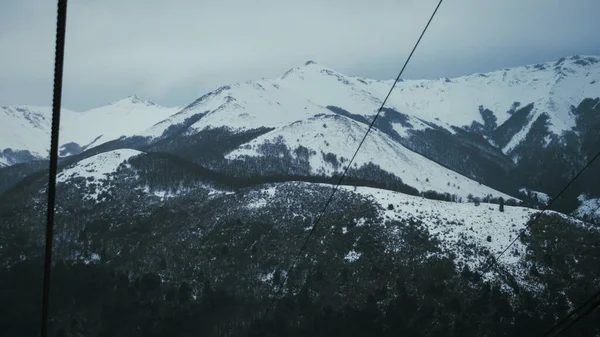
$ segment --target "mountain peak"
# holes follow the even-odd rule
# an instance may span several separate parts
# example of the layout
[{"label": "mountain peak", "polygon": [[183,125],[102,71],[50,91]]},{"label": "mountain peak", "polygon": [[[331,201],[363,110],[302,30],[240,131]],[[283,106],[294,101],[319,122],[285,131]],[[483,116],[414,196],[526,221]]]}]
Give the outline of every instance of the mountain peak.
[{"label": "mountain peak", "polygon": [[148,106],[157,106],[157,104],[153,102],[147,100],[143,100],[139,98],[136,94],[132,94],[123,99],[120,100],[112,103],[109,105],[113,105],[134,104],[142,104]]},{"label": "mountain peak", "polygon": [[284,79],[290,75],[294,74],[301,77],[308,74],[313,74],[324,73],[331,74],[333,73],[340,74],[326,67],[321,64],[319,64],[312,60],[308,60],[303,65],[292,68],[285,72],[279,79]]}]

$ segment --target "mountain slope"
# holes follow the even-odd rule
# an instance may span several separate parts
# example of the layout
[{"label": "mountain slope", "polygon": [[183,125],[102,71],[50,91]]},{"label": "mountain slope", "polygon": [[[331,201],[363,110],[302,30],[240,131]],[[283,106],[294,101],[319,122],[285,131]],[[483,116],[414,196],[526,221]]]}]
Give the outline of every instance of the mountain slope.
[{"label": "mountain slope", "polygon": [[[292,157],[306,156],[311,175],[328,175],[341,174],[368,129],[366,125],[342,116],[317,116],[309,119],[292,123],[260,136],[226,155],[226,159],[235,159],[247,161],[249,157],[277,157],[285,148]],[[353,164],[354,170],[373,163],[384,171],[394,174],[407,184],[422,192],[429,190],[457,195],[466,198],[470,194],[480,197],[490,194],[496,197],[510,198],[509,196],[489,188],[439,165],[401,145],[379,130],[374,129],[366,139]],[[277,153],[273,153],[269,147],[281,146]]]}]

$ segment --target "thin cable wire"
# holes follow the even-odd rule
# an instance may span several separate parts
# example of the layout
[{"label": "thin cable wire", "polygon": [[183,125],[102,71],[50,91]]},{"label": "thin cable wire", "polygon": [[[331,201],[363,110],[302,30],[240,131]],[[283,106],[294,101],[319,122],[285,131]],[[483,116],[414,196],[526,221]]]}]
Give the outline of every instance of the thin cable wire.
[{"label": "thin cable wire", "polygon": [[600,156],[600,151],[569,181],[569,182],[557,195],[555,198],[551,199],[541,212],[537,213],[534,219],[526,225],[526,228],[520,231],[519,236],[518,234],[507,247],[498,255],[494,258],[489,261],[492,261],[485,264],[489,266],[487,266],[481,274],[485,274],[501,256],[505,254],[512,245],[525,233],[525,229],[532,227],[535,222],[550,208],[555,201],[559,199],[562,194],[570,187],[589,166]]},{"label": "thin cable wire", "polygon": [[600,307],[600,299],[594,303],[584,312],[565,326],[564,328],[557,332],[554,336],[556,336],[566,331],[572,327],[576,324],[581,320],[592,313],[593,311],[599,307]]},{"label": "thin cable wire", "polygon": [[62,87],[66,23],[67,7],[67,0],[58,0],[57,13],[57,28],[56,33],[55,56],[53,99],[52,120],[50,152],[49,177],[47,191],[48,195],[46,232],[43,289],[41,330],[41,337],[48,337],[48,323],[49,303],[50,281],[52,265],[52,250],[54,219],[56,188],[56,180],[58,156],[58,149]]},{"label": "thin cable wire", "polygon": [[289,276],[294,267],[297,263],[302,253],[305,249],[310,239],[328,208],[353,162],[367,137],[381,113],[386,103],[404,71],[421,41],[424,35],[442,3],[444,0],[440,0],[437,5],[421,34],[408,57],[381,105],[369,126],[366,132],[340,178],[326,202],[324,207],[320,213],[298,252],[291,265],[286,273],[284,280],[279,287],[274,298],[276,300],[279,296],[288,279]]},{"label": "thin cable wire", "polygon": [[[592,313],[600,304],[600,290],[599,290],[581,305],[574,309],[566,316],[558,322],[556,323],[540,337],[555,336],[567,330],[576,324],[580,320],[584,317]],[[561,325],[565,324],[572,317],[578,312],[585,309],[587,307],[589,308],[575,319],[570,321],[569,323],[561,328]],[[597,303],[592,303],[595,299]]]}]

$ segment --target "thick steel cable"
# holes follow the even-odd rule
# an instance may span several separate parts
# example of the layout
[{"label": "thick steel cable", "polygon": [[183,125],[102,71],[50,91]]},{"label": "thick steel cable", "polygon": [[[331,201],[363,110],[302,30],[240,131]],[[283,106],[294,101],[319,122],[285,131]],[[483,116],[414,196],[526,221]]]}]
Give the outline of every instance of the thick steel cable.
[{"label": "thick steel cable", "polygon": [[55,49],[54,83],[53,92],[52,121],[50,152],[49,176],[47,190],[47,219],[46,226],[45,249],[42,310],[41,333],[41,337],[48,337],[49,298],[51,272],[52,266],[52,250],[54,221],[56,190],[56,181],[58,157],[58,150],[62,88],[64,53],[67,7],[67,0],[58,0],[56,40]]}]

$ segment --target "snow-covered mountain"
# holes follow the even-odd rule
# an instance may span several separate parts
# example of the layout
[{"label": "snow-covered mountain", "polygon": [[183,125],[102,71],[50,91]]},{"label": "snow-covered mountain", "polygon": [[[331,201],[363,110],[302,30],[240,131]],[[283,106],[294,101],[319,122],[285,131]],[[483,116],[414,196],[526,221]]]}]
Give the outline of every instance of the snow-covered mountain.
[{"label": "snow-covered mountain", "polygon": [[[514,195],[524,188],[553,195],[575,169],[579,168],[600,138],[594,130],[600,127],[600,58],[592,56],[574,56],[556,61],[451,79],[425,80],[403,80],[398,83],[352,169],[359,170],[367,165],[400,178],[404,183],[421,191],[430,190],[464,196],[469,194],[506,196],[482,185]],[[80,113],[64,110],[61,132],[61,155],[68,156],[124,136],[143,140],[129,141],[124,147],[169,153],[227,174],[280,174],[331,175],[342,172],[393,82],[346,76],[309,60],[305,65],[291,69],[278,78],[231,84],[208,93],[183,108],[163,108],[133,96],[107,106]],[[4,149],[0,166],[46,157],[49,109],[21,107],[5,107],[2,115],[11,131],[4,133],[0,149]],[[580,192],[596,197],[593,186],[600,182],[593,181]],[[122,145],[117,144],[101,151],[117,149]],[[549,158],[562,158],[560,162],[548,162]]]},{"label": "snow-covered mountain", "polygon": [[[400,136],[408,136],[407,132],[439,127],[456,134],[455,127],[470,128],[475,122],[480,124],[493,123],[495,128],[499,127],[511,118],[519,108],[534,104],[524,123],[501,148],[508,154],[524,137],[535,120],[545,112],[549,117],[550,131],[558,135],[575,126],[575,118],[570,110],[586,98],[597,98],[600,92],[600,58],[591,56],[575,56],[557,61],[497,71],[486,74],[476,74],[453,79],[425,80],[406,80],[398,83],[386,106],[408,116],[405,121],[392,123],[392,127]],[[171,125],[180,123],[199,112],[207,114],[201,120],[194,124],[189,133],[207,128],[228,127],[234,129],[251,129],[261,127],[277,127],[320,114],[331,114],[327,106],[339,107],[348,112],[370,118],[375,114],[393,81],[382,81],[346,76],[310,61],[305,66],[293,68],[277,79],[253,81],[224,86],[199,98],[176,115],[141,133],[146,136],[159,136]],[[490,117],[493,121],[486,121],[485,110],[491,111]]]},{"label": "snow-covered mountain", "polygon": [[[373,140],[386,145],[366,150],[358,155],[369,156],[372,162],[396,174],[401,170],[401,157],[390,156],[391,144],[401,145],[462,174],[498,188],[507,187],[515,191],[524,187],[555,193],[555,186],[545,182],[556,179],[556,185],[563,184],[568,172],[578,169],[586,154],[571,150],[581,146],[574,144],[566,145],[566,133],[574,132],[579,143],[594,143],[580,130],[584,114],[599,119],[594,112],[600,101],[600,58],[591,56],[573,56],[559,61],[502,70],[486,74],[477,74],[451,79],[402,81],[398,83],[375,126],[380,132],[373,132],[373,138],[389,137],[382,141]],[[140,135],[159,138],[175,125],[183,127],[179,135],[190,138],[199,137],[209,130],[225,129],[233,135],[265,127],[273,130],[238,147],[226,155],[230,159],[246,156],[261,156],[260,150],[275,144],[287,149],[292,157],[299,146],[309,149],[312,172],[332,173],[343,169],[343,165],[329,165],[323,161],[322,155],[332,154],[347,159],[373,117],[393,82],[346,76],[310,61],[303,66],[291,69],[277,79],[253,81],[224,86],[203,96],[178,113],[145,131]],[[556,171],[550,174],[546,168],[550,163],[537,159],[555,156],[557,152],[569,152],[564,163],[555,163]],[[388,156],[395,167],[385,161]],[[533,179],[520,179],[531,174]],[[579,111],[583,105],[587,111]]]},{"label": "snow-covered mountain", "polygon": [[[179,108],[165,108],[151,102],[142,100],[134,95],[101,107],[82,112],[77,112],[66,109],[61,109],[60,147],[60,156],[67,156],[78,153],[84,150],[124,136],[132,136],[175,113]],[[0,110],[0,167],[37,159],[47,158],[49,149],[52,109],[48,107],[18,106],[2,106]]]},{"label": "snow-covered mountain", "polygon": [[[585,98],[595,98],[600,96],[600,58],[591,56],[575,56],[558,61],[501,70],[485,74],[476,74],[452,79],[424,80],[405,80],[397,84],[386,105],[387,106],[422,121],[442,127],[453,133],[453,127],[470,127],[474,121],[485,126],[486,122],[480,111],[480,106],[493,112],[497,126],[503,125],[514,113],[516,108],[534,104],[529,123],[503,147],[503,152],[509,152],[522,139],[533,122],[539,114],[546,113],[550,116],[551,131],[558,134],[575,126],[575,119],[571,112],[571,107],[576,106]],[[338,106],[354,114],[373,115],[394,81],[376,81],[346,76],[312,63],[302,67],[292,69],[279,79],[282,88],[289,88],[304,95],[322,106],[331,105]]]},{"label": "snow-covered mountain", "polygon": [[[527,123],[510,140],[502,149],[508,153],[522,139],[535,119],[542,113],[548,113],[552,132],[558,134],[575,126],[575,119],[571,112],[571,108],[578,105],[584,98],[597,98],[600,94],[600,58],[589,56],[575,56],[552,62],[501,70],[486,74],[477,74],[451,79],[427,80],[405,80],[397,84],[386,106],[409,116],[408,123],[412,124],[411,130],[429,128],[431,124],[445,128],[450,132],[455,132],[453,127],[469,127],[474,123],[486,124],[479,107],[491,110],[497,126],[502,125],[512,116],[517,108],[533,104]],[[346,76],[309,61],[305,66],[291,69],[279,78],[225,86],[199,99],[186,109],[182,117],[201,112],[210,112],[202,122],[195,125],[195,129],[225,125],[235,128],[251,128],[261,126],[273,126],[297,120],[319,113],[319,107],[336,106],[357,115],[373,116],[394,81],[380,81]],[[406,127],[393,123],[399,134],[406,134]]]},{"label": "snow-covered mountain", "polygon": [[[160,136],[165,129],[197,113],[208,113],[191,128],[196,131],[224,126],[235,129],[249,129],[261,127],[281,126],[319,114],[331,114],[325,108],[329,106],[339,107],[353,114],[372,118],[394,81],[383,81],[347,76],[310,61],[303,66],[291,69],[277,79],[252,81],[222,87],[200,98],[188,106],[175,117],[166,119],[180,108],[163,108],[151,102],[141,100],[134,95],[108,105],[79,113],[68,110],[63,111],[61,143],[73,142],[83,146],[92,146],[123,136],[139,135]],[[557,61],[501,70],[485,74],[477,74],[450,79],[426,80],[400,80],[385,106],[407,115],[407,121],[393,123],[394,130],[405,137],[409,130],[420,130],[439,126],[455,134],[454,127],[469,128],[475,122],[484,126],[488,123],[480,108],[489,109],[495,126],[499,127],[512,117],[517,109],[533,103],[533,108],[521,129],[517,131],[501,149],[507,154],[524,138],[532,124],[540,114],[545,113],[549,116],[550,131],[559,135],[575,126],[575,118],[570,110],[586,98],[595,98],[600,96],[600,58],[592,56],[574,56]],[[2,149],[27,150],[37,155],[44,154],[44,149],[39,132],[45,132],[49,124],[49,108],[21,106],[2,107],[3,128]]]}]

